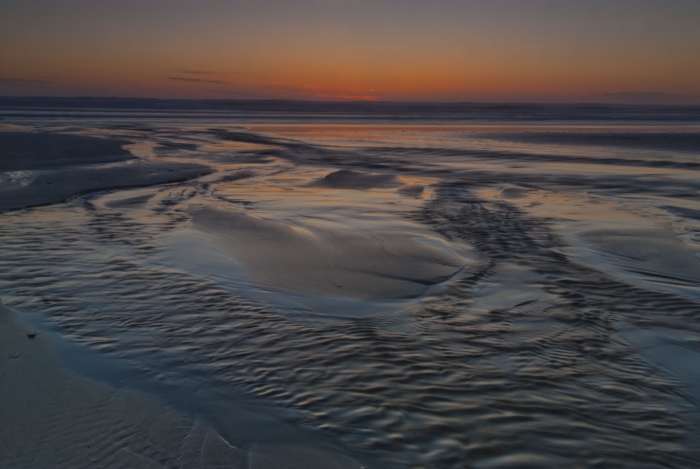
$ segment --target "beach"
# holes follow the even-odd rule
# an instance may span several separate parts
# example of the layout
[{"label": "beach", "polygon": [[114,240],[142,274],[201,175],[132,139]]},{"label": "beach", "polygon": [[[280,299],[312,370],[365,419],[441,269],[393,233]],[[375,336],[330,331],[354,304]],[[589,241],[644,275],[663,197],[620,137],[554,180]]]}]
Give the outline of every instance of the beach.
[{"label": "beach", "polygon": [[492,110],[495,122],[472,121],[468,114],[407,122],[404,115],[269,113],[233,114],[183,110],[171,114],[101,110],[57,118],[60,110],[11,112],[0,121],[0,295],[5,303],[0,309],[0,467],[364,468],[649,467],[692,468],[700,455],[694,443],[700,434],[700,197],[700,120],[685,110],[677,122],[659,124],[656,107],[640,122],[629,122],[626,107],[607,120],[580,120],[553,106],[517,121]]},{"label": "beach", "polygon": [[19,321],[15,312],[0,304],[0,353],[3,359],[0,363],[0,395],[5,403],[0,409],[3,425],[0,431],[0,447],[3,467],[22,468],[48,468],[59,467],[82,468],[152,468],[170,467],[193,468],[254,468],[258,469],[320,467],[341,469],[359,467],[357,462],[316,448],[302,445],[259,444],[244,449],[230,446],[212,427],[190,415],[182,415],[142,393],[117,388],[81,376],[69,369],[58,359],[50,337],[37,333]]}]

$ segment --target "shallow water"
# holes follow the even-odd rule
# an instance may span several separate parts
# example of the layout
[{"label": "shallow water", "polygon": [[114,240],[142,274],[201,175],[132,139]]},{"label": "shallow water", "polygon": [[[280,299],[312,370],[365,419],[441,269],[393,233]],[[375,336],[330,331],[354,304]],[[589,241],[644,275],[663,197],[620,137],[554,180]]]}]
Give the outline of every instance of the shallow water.
[{"label": "shallow water", "polygon": [[[34,129],[113,136],[133,142],[132,152],[145,159],[213,166],[216,173],[175,184],[87,194],[61,204],[0,214],[0,296],[27,319],[64,338],[64,358],[81,372],[113,384],[145,391],[211,424],[231,444],[245,448],[261,443],[313,445],[355,458],[367,467],[485,468],[502,467],[697,467],[700,393],[700,155],[698,127],[688,126],[534,126],[288,125],[182,119],[132,116],[113,118],[107,114],[98,118],[13,117],[13,122]],[[364,237],[399,232],[445,254],[462,258],[465,265],[445,281],[421,284],[421,293],[364,300],[341,290],[319,295],[292,282],[276,282],[274,257],[258,263],[217,242],[217,235],[192,224],[192,209],[209,206],[270,221],[306,233],[348,233]],[[376,275],[358,259],[336,263],[337,271]],[[374,174],[359,179],[326,177],[340,170]]]}]

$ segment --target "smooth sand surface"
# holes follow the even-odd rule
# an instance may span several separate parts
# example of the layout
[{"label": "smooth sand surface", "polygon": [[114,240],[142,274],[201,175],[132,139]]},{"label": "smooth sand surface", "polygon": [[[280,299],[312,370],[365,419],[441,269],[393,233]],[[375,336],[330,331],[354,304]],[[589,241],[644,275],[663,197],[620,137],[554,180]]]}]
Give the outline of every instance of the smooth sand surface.
[{"label": "smooth sand surface", "polygon": [[584,232],[580,237],[591,244],[592,248],[611,258],[613,262],[632,272],[643,273],[653,278],[668,282],[678,282],[696,285],[700,282],[700,252],[678,238],[672,230],[663,228],[619,231],[615,230],[600,230]]},{"label": "smooth sand surface", "polygon": [[314,448],[296,445],[287,445],[279,444],[277,445],[267,445],[255,446],[250,449],[250,469],[361,469],[360,464],[352,459],[341,455],[333,454]]},{"label": "smooth sand surface", "polygon": [[248,268],[253,283],[264,288],[289,290],[320,295],[361,299],[387,299],[410,298],[424,294],[429,287],[447,280],[467,264],[467,260],[456,253],[434,247],[420,241],[415,234],[393,232],[363,233],[334,230],[310,230],[235,212],[208,207],[192,207],[190,211],[194,228],[215,235],[221,246],[228,250]]},{"label": "smooth sand surface", "polygon": [[359,469],[361,464],[346,456],[309,445],[262,444],[243,449],[230,445],[214,429],[198,420],[185,417],[148,396],[128,390],[120,390],[78,375],[61,363],[48,335],[42,333],[31,339],[26,335],[34,331],[20,322],[14,312],[0,302],[0,468],[24,469],[137,468],[297,469],[308,468],[331,469]]}]

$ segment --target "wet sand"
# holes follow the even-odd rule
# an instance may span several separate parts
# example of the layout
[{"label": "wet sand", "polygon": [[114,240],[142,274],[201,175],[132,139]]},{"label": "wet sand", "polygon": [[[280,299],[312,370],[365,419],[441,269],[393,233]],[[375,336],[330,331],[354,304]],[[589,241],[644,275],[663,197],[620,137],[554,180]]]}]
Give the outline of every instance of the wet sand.
[{"label": "wet sand", "polygon": [[[56,205],[0,214],[0,288],[9,306],[47,321],[36,339],[25,338],[25,329],[7,343],[23,353],[56,333],[76,348],[65,360],[76,372],[65,369],[52,354],[54,366],[73,377],[57,379],[45,368],[38,369],[56,395],[47,397],[38,376],[14,357],[2,363],[19,389],[2,388],[36,426],[44,412],[51,424],[17,442],[9,432],[0,436],[16,461],[31,457],[39,443],[66,438],[66,448],[75,448],[58,408],[82,415],[80,408],[61,393],[68,381],[84,402],[125,402],[117,414],[125,421],[105,430],[87,416],[81,426],[106,435],[107,445],[150,457],[152,450],[135,442],[158,444],[171,467],[188,466],[191,445],[240,467],[423,467],[453,469],[465,467],[643,467],[694,468],[700,432],[697,355],[700,332],[698,164],[694,159],[697,129],[597,126],[565,129],[532,125],[499,128],[434,126],[259,126],[253,129],[217,121],[165,122],[144,118],[138,122],[104,121],[84,132],[140,142],[151,154],[138,160],[108,163],[138,168],[158,183],[148,164],[211,167],[215,174],[144,188],[89,192]],[[79,357],[97,357],[119,363],[126,382],[88,366]],[[96,171],[111,169],[82,163],[50,171]],[[68,457],[48,444],[44,461]],[[117,417],[99,408],[92,413],[108,423]],[[13,407],[0,404],[4,417],[18,419]],[[130,420],[136,405],[149,422]],[[127,428],[125,440],[118,440],[111,428]],[[119,460],[125,452],[104,450]]]},{"label": "wet sand", "polygon": [[58,358],[49,334],[41,333],[31,338],[27,336],[37,332],[19,321],[15,312],[3,305],[0,299],[0,418],[0,466],[10,468],[153,468],[170,467],[208,469],[222,468],[279,469],[299,469],[313,467],[332,469],[357,469],[361,465],[349,457],[307,445],[259,444],[243,449],[231,445],[206,423],[183,415],[144,394],[117,388],[81,376],[65,366]]},{"label": "wet sand", "polygon": [[42,169],[53,169],[75,165],[112,163],[129,160],[134,157],[122,147],[130,142],[126,140],[110,139],[94,137],[41,132],[20,132],[0,131],[0,147],[4,148],[0,156],[0,171],[16,171]]},{"label": "wet sand", "polygon": [[76,468],[175,467],[245,467],[246,453],[229,445],[213,430],[200,422],[180,416],[155,400],[144,395],[115,388],[83,377],[68,369],[57,357],[48,334],[42,333],[31,339],[26,334],[36,332],[18,321],[16,313],[0,303],[0,422],[0,466],[10,468],[41,468],[64,467]]},{"label": "wet sand", "polygon": [[211,173],[210,168],[196,164],[135,160],[132,154],[122,148],[130,142],[121,140],[82,136],[29,132],[0,132],[0,143],[3,147],[0,157],[0,171],[6,171],[4,177],[0,178],[0,212],[61,202],[81,194],[102,190],[144,186],[187,180]]},{"label": "wet sand", "polygon": [[340,170],[328,174],[313,183],[314,186],[341,189],[345,189],[364,190],[372,188],[381,188],[396,187],[402,185],[399,178],[395,175],[348,170]]},{"label": "wet sand", "polygon": [[429,246],[409,233],[387,233],[377,232],[369,234],[325,229],[310,230],[245,214],[205,207],[191,210],[193,226],[204,232],[216,235],[219,243],[243,262],[249,270],[254,284],[320,295],[372,300],[413,298],[424,294],[428,287],[444,282],[457,273],[467,264],[467,260],[455,253]]}]

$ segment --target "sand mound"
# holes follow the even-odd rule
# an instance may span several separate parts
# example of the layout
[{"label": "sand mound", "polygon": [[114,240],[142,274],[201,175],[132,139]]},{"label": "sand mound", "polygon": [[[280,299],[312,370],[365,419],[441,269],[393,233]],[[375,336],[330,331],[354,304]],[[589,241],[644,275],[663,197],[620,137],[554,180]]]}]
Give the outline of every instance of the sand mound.
[{"label": "sand mound", "polygon": [[194,227],[202,231],[216,235],[218,242],[248,268],[253,283],[264,288],[289,290],[328,296],[364,299],[390,299],[415,297],[424,294],[428,287],[445,281],[459,271],[468,261],[452,252],[434,247],[422,242],[413,234],[386,232],[373,234],[330,230],[309,230],[248,215],[211,208],[200,208],[190,210]]},{"label": "sand mound", "polygon": [[363,172],[351,170],[340,170],[331,173],[319,179],[311,184],[317,187],[322,187],[340,189],[345,189],[364,190],[374,188],[389,188],[401,186],[403,184],[397,176],[390,174],[386,174]]},{"label": "sand mound", "polygon": [[153,196],[153,194],[146,194],[142,195],[124,198],[119,199],[106,203],[105,202],[105,206],[112,208],[133,208],[140,207],[146,204]]},{"label": "sand mound", "polygon": [[409,197],[421,197],[425,189],[425,186],[420,184],[413,184],[411,185],[407,185],[400,188],[396,191],[400,194]]},{"label": "sand mound", "polygon": [[500,193],[501,198],[506,199],[519,199],[527,197],[527,189],[522,188],[513,186],[509,186],[502,189]]}]

